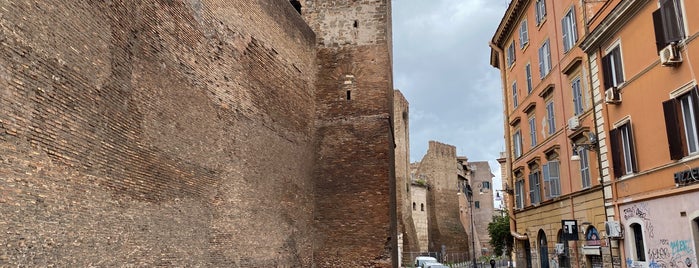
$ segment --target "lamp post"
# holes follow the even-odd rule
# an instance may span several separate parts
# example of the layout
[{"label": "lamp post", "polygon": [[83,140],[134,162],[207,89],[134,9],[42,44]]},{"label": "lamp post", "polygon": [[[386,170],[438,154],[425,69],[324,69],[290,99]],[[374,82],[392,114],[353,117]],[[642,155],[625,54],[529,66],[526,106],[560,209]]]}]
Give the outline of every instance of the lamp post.
[{"label": "lamp post", "polygon": [[476,263],[475,242],[474,222],[473,217],[473,205],[472,207],[473,199],[473,191],[470,185],[466,185],[466,193],[467,199],[469,203],[469,208],[471,223],[471,229],[472,249],[472,253],[473,255],[472,260],[473,264],[473,268],[476,268],[477,263]]}]

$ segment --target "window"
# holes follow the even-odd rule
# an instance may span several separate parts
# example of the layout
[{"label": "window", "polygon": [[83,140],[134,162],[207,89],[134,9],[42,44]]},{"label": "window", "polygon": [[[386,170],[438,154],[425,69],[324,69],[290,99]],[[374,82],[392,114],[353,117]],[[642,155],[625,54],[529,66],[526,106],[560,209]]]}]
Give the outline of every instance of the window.
[{"label": "window", "polygon": [[582,188],[585,189],[591,187],[590,174],[590,170],[588,153],[587,149],[580,147],[582,148],[578,148],[578,152],[577,152],[580,158],[580,171],[582,183]]},{"label": "window", "polygon": [[416,211],[416,204],[414,201],[412,205],[414,211],[415,209]]},{"label": "window", "polygon": [[668,45],[674,42],[675,43],[683,39],[685,34],[684,33],[682,10],[681,3],[677,0],[660,0],[660,8],[652,14],[654,26],[657,50],[659,51]]},{"label": "window", "polygon": [[537,171],[532,171],[529,176],[530,196],[530,200],[532,205],[540,203],[541,199],[540,198],[540,191],[539,172]]},{"label": "window", "polygon": [[507,63],[508,67],[510,67],[514,64],[515,60],[515,43],[514,41],[508,46],[507,51],[506,57],[507,59]]},{"label": "window", "polygon": [[680,159],[690,154],[699,152],[699,135],[697,128],[699,125],[699,117],[696,112],[699,112],[699,92],[696,85],[692,90],[676,98],[663,102],[667,135],[670,151],[671,159],[676,160]]},{"label": "window", "polygon": [[610,131],[610,141],[613,165],[613,169],[615,177],[620,177],[624,175],[631,174],[636,171],[635,158],[635,154],[633,136],[632,128],[630,122],[628,122]]},{"label": "window", "polygon": [[645,261],[645,254],[644,247],[643,234],[641,225],[637,223],[634,223],[629,226],[631,227],[633,237],[632,239],[633,247],[635,250],[635,254],[634,259],[638,261]]},{"label": "window", "polygon": [[573,104],[574,102],[574,113],[575,115],[579,115],[583,113],[584,108],[583,107],[583,98],[581,85],[581,81],[580,77],[576,77],[572,82]]},{"label": "window", "polygon": [[536,121],[534,116],[533,116],[529,118],[529,122],[531,145],[532,148],[536,146],[537,144],[536,125]]},{"label": "window", "polygon": [[475,201],[474,204],[475,208],[478,208],[476,209],[480,208],[480,202],[479,201]]},{"label": "window", "polygon": [[424,207],[424,203],[421,203],[421,211],[425,211]]},{"label": "window", "polygon": [[551,68],[551,59],[549,42],[548,38],[542,45],[539,49],[538,53],[539,59],[539,63],[540,77],[543,78],[550,72]]},{"label": "window", "polygon": [[485,189],[490,189],[490,182],[485,181],[483,182],[482,183],[482,188]]},{"label": "window", "polygon": [[522,154],[522,141],[521,134],[520,130],[517,130],[514,135],[513,137],[514,149],[514,154],[515,158],[519,158]]},{"label": "window", "polygon": [[562,30],[563,40],[564,52],[568,52],[571,48],[572,49],[576,42],[578,37],[577,34],[575,14],[575,10],[574,5],[565,15],[562,20]]},{"label": "window", "polygon": [[523,49],[528,43],[528,30],[527,19],[523,20],[520,26],[519,33],[520,48]]},{"label": "window", "polygon": [[520,179],[515,182],[515,196],[516,208],[520,209],[523,208],[524,199],[524,181]]},{"label": "window", "polygon": [[546,198],[549,199],[555,197],[560,196],[560,183],[559,162],[557,161],[550,161],[542,166],[544,184],[545,194]]},{"label": "window", "polygon": [[518,99],[517,84],[515,80],[512,85],[513,103],[513,107],[516,108],[518,107]]},{"label": "window", "polygon": [[536,3],[535,7],[536,9],[536,19],[537,25],[540,25],[544,20],[546,16],[546,5],[545,0],[537,0]]},{"label": "window", "polygon": [[527,93],[530,94],[532,93],[533,87],[531,71],[531,64],[529,63],[526,64],[525,68],[527,83]]},{"label": "window", "polygon": [[605,89],[613,87],[617,87],[624,81],[623,68],[621,57],[620,45],[617,45],[609,51],[609,53],[602,58],[602,62],[604,83]]},{"label": "window", "polygon": [[547,118],[548,128],[548,134],[554,134],[556,130],[555,127],[555,122],[554,105],[553,101],[549,101],[546,105]]}]

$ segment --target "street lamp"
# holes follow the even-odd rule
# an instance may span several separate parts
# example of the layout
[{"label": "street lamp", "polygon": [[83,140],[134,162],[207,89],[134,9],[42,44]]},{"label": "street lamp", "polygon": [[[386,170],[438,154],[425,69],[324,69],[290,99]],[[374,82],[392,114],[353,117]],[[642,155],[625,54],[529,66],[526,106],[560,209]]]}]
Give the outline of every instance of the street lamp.
[{"label": "street lamp", "polygon": [[583,148],[587,150],[591,150],[597,152],[598,152],[599,148],[598,147],[598,142],[596,137],[594,133],[589,132],[588,135],[588,142],[577,143],[573,142],[572,145],[572,154],[570,160],[573,161],[579,161],[580,157],[577,152],[579,148]]},{"label": "street lamp", "polygon": [[477,263],[476,263],[475,242],[474,222],[473,217],[473,205],[472,207],[473,199],[473,191],[470,185],[466,185],[465,194],[466,194],[469,205],[471,224],[471,229],[472,249],[472,253],[473,255],[472,260],[473,264],[473,268],[476,268]]}]

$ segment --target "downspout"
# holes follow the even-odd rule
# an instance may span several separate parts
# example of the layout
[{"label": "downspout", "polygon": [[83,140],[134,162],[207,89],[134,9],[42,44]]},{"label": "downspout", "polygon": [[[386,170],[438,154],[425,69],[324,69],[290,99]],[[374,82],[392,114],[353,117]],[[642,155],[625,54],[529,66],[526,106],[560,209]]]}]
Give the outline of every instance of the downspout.
[{"label": "downspout", "polygon": [[[504,106],[503,113],[503,122],[505,137],[506,152],[507,156],[506,158],[506,181],[508,186],[513,187],[512,174],[511,146],[510,136],[511,136],[508,119],[508,109],[509,105],[507,95],[507,83],[505,71],[501,69],[501,83],[503,86],[503,102]],[[528,235],[517,233],[516,226],[515,215],[513,209],[509,209],[508,213],[510,224],[510,232],[513,237],[518,240],[528,240]],[[503,55],[504,55],[504,50],[500,48],[492,42],[489,42],[489,46],[498,53],[498,57],[499,65],[501,68],[506,65]],[[507,198],[507,208],[514,208],[514,195],[506,191],[510,198]]]}]

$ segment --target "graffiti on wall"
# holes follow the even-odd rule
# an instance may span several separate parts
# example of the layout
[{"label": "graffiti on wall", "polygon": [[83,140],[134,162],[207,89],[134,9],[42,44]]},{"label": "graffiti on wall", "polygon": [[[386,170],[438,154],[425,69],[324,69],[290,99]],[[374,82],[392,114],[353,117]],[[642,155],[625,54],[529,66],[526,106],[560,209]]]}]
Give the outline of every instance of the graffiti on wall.
[{"label": "graffiti on wall", "polygon": [[[668,239],[667,236],[676,237],[678,235],[663,229],[656,236],[651,218],[664,217],[661,215],[657,215],[651,217],[651,210],[647,201],[642,203],[634,204],[623,209],[622,216],[625,221],[633,219],[642,221],[644,226],[644,239],[647,239],[645,244],[649,247],[645,251],[645,262],[639,262],[627,257],[626,261],[627,267],[644,267],[646,263],[648,268],[692,268],[697,267],[697,259],[694,250],[692,241],[684,239]],[[659,214],[663,214],[662,210]],[[627,250],[634,250],[630,248]]]},{"label": "graffiti on wall", "polygon": [[635,204],[630,207],[623,209],[623,216],[626,221],[632,218],[636,218],[642,220],[644,224],[646,230],[645,230],[648,235],[648,237],[653,238],[654,236],[654,227],[650,219],[650,211],[647,203],[643,202],[644,203]]}]

